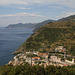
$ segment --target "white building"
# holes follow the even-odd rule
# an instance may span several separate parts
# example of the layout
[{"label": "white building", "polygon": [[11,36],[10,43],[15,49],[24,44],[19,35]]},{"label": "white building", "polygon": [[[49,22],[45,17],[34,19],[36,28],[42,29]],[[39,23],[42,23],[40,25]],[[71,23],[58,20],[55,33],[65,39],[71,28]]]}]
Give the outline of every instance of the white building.
[{"label": "white building", "polygon": [[39,52],[37,51],[33,51],[33,54],[38,55]]},{"label": "white building", "polygon": [[57,62],[57,56],[51,56],[50,59],[50,61],[55,62]]}]

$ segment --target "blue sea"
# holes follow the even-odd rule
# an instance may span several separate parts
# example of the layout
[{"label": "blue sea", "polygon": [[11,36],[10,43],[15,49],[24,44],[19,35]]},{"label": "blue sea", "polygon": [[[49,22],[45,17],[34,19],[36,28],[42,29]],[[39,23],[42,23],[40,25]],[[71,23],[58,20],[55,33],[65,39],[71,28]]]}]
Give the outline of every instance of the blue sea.
[{"label": "blue sea", "polygon": [[7,64],[13,57],[12,53],[17,49],[19,48],[21,44],[23,44],[26,40],[33,32],[32,33],[33,29],[31,28],[0,28],[0,66],[3,65]]}]

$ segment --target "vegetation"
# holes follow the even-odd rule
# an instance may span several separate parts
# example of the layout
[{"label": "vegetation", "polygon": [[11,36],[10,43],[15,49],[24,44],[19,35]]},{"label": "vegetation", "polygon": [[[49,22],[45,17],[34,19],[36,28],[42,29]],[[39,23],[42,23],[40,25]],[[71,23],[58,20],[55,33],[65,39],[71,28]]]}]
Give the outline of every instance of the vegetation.
[{"label": "vegetation", "polygon": [[33,54],[28,54],[27,57],[33,57],[38,56]]},{"label": "vegetation", "polygon": [[35,26],[34,31],[33,29],[34,33],[36,31],[43,26],[44,26],[50,22],[54,22],[56,20],[46,20],[40,23],[37,23]]},{"label": "vegetation", "polygon": [[58,46],[63,46],[67,49],[67,53],[73,55],[75,55],[75,22],[67,21],[62,21],[58,22],[49,23],[45,26],[44,26],[35,32],[33,32],[35,33],[31,35],[27,40],[27,41],[22,44],[18,50],[17,49],[15,53],[19,52],[30,51],[34,51],[35,50],[36,51],[47,52],[45,51],[49,52],[54,50],[54,48],[56,48]]},{"label": "vegetation", "polygon": [[17,66],[7,65],[0,67],[0,75],[75,75],[75,65],[73,66],[63,67],[57,66],[59,67],[55,66],[57,67],[53,66],[47,66],[45,69],[44,66],[37,66],[39,65],[34,66],[30,66],[30,65],[26,63],[24,66],[22,65]]},{"label": "vegetation", "polygon": [[72,61],[72,58],[71,57],[67,57],[67,60]]}]

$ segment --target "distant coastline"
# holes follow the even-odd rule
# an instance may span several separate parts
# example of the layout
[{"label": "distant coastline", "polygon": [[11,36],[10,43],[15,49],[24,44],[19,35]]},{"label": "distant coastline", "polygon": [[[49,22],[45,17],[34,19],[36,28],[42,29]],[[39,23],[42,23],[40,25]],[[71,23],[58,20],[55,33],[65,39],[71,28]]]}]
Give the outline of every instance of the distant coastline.
[{"label": "distant coastline", "polygon": [[22,24],[24,23],[20,23],[16,24],[11,24],[4,28],[35,28],[33,27],[37,24],[35,23],[30,23]]}]

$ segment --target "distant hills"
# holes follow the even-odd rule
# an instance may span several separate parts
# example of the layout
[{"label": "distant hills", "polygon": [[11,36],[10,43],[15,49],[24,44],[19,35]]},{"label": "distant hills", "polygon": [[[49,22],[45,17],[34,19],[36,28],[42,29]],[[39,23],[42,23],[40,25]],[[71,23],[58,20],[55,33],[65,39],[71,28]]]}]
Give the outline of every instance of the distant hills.
[{"label": "distant hills", "polygon": [[6,27],[7,28],[35,28],[33,27],[37,24],[35,23],[27,23],[25,24],[20,23],[16,24],[11,24]]},{"label": "distant hills", "polygon": [[11,24],[6,27],[7,28],[35,28],[34,31],[45,25],[50,22],[54,22],[54,20],[48,20],[38,23],[28,23],[24,24],[20,23],[16,24]]}]

